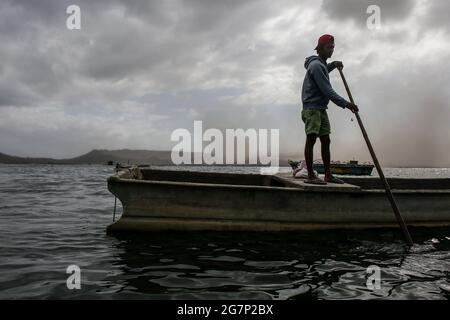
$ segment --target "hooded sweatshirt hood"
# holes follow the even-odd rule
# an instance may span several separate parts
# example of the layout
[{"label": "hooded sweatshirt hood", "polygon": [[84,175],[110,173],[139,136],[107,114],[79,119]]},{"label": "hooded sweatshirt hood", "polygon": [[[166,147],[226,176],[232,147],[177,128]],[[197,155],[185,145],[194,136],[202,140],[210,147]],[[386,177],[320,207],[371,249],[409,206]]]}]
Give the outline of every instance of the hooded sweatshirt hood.
[{"label": "hooded sweatshirt hood", "polygon": [[319,60],[319,62],[321,61],[320,57],[315,55],[309,57],[308,56],[305,60],[304,66],[306,70],[307,69],[309,65],[312,61]]}]

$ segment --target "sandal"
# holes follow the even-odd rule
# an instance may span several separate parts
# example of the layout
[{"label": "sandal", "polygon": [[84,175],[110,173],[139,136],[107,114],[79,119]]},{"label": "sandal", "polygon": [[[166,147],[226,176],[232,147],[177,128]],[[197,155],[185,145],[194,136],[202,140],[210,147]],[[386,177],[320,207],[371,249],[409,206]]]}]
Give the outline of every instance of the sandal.
[{"label": "sandal", "polygon": [[326,182],[339,184],[343,184],[345,183],[344,181],[333,176],[332,176],[328,178],[323,179],[326,181]]},{"label": "sandal", "polygon": [[308,179],[304,181],[304,183],[318,185],[328,185],[326,184],[328,183],[323,180],[317,177],[310,179],[308,177]]}]

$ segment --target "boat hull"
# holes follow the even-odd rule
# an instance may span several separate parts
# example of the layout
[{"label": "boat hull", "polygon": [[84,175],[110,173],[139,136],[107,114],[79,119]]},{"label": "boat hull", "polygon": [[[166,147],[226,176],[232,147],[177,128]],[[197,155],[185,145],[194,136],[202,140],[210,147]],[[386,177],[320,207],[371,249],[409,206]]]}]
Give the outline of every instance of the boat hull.
[{"label": "boat hull", "polygon": [[[137,179],[142,172],[138,172],[134,178],[128,174],[116,175],[108,179],[108,189],[121,201],[123,208],[122,218],[107,228],[109,231],[184,230],[249,231],[281,231],[347,228],[396,227],[397,223],[384,191],[379,189],[362,189],[355,185],[346,187],[332,186],[327,188],[317,187],[306,187],[286,177],[247,175],[206,174],[198,173],[168,173],[166,177],[162,171],[152,178],[153,170],[143,170],[144,175],[149,174],[148,179]],[[426,189],[422,190],[393,190],[401,212],[407,224],[417,226],[443,226],[450,225],[450,191],[441,189]],[[230,181],[236,184],[227,184],[222,180]],[[220,177],[214,182],[214,176]],[[189,182],[172,180],[188,180]],[[252,184],[246,184],[246,179]]]}]

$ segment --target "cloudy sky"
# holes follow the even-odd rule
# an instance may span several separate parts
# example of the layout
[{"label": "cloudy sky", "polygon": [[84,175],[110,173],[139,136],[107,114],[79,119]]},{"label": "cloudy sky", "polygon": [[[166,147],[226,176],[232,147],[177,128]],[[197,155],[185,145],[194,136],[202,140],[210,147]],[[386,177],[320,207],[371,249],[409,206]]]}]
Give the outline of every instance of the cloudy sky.
[{"label": "cloudy sky", "polygon": [[[176,144],[169,139],[175,128],[193,129],[193,120],[202,120],[204,128],[274,128],[280,130],[281,152],[302,157],[305,137],[301,120],[301,87],[305,71],[303,65],[305,57],[313,55],[317,38],[324,33],[334,34],[336,47],[332,60],[343,60],[345,74],[378,157],[383,165],[450,166],[450,69],[449,19],[450,2],[443,0],[249,0],[177,0],[151,1],[135,0],[89,1],[43,0],[37,1],[3,0],[0,7],[0,152],[19,156],[74,157],[94,149],[142,149],[169,150]],[[349,111],[340,109],[330,102],[329,111],[332,127],[332,159],[337,160],[359,159],[366,162],[370,157],[356,121]],[[66,9],[71,3],[81,7],[81,30],[68,30]],[[381,8],[381,29],[371,30],[365,24],[370,15],[365,11],[373,3]],[[338,72],[329,75],[336,91],[347,97]],[[317,146],[315,158],[321,158]]]}]

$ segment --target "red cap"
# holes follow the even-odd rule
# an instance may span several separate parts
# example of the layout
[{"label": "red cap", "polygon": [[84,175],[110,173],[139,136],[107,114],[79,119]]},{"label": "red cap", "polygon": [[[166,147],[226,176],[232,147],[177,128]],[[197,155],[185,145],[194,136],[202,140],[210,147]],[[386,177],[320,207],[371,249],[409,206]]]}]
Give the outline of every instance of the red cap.
[{"label": "red cap", "polygon": [[333,36],[328,34],[323,34],[318,40],[318,41],[317,45],[315,49],[316,51],[319,46],[319,45],[323,45],[334,42],[334,38]]}]

